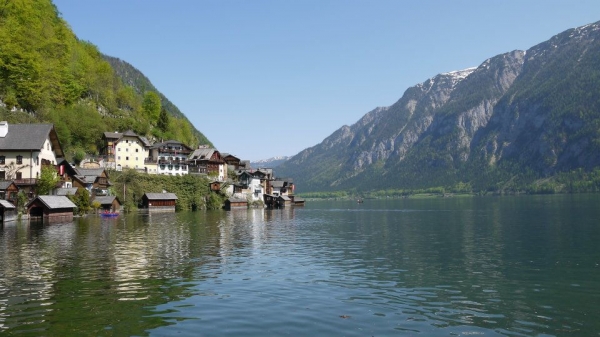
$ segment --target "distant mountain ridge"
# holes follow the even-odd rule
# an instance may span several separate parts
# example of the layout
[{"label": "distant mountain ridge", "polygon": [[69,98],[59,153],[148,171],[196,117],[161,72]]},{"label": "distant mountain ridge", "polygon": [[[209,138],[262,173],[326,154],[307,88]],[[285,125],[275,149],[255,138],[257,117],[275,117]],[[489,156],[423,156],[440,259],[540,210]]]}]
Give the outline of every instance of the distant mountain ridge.
[{"label": "distant mountain ridge", "polygon": [[250,163],[251,167],[256,168],[272,168],[276,167],[280,165],[290,158],[289,156],[276,156],[271,158],[262,160],[252,161]]},{"label": "distant mountain ridge", "polygon": [[475,189],[490,190],[509,185],[515,180],[527,182],[575,169],[592,170],[600,165],[600,49],[600,24],[596,23],[563,32],[525,51],[513,51],[490,58],[477,67],[438,75],[412,87],[393,105],[372,110],[351,126],[343,126],[317,145],[302,151],[278,167],[278,174],[294,177],[295,183],[301,191],[366,190],[397,188],[421,188],[467,184]]}]

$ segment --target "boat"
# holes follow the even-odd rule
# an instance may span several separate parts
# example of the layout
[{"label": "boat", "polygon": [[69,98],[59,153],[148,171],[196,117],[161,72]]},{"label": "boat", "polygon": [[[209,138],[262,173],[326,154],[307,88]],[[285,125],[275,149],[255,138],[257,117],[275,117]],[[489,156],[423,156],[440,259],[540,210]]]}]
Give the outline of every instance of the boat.
[{"label": "boat", "polygon": [[119,215],[119,213],[115,212],[103,212],[99,214],[103,217],[118,217]]}]

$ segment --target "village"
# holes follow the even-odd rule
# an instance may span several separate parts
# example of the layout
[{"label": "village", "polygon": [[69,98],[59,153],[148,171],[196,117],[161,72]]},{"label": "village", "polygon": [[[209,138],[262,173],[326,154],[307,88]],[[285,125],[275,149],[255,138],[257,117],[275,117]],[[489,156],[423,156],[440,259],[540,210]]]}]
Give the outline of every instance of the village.
[{"label": "village", "polygon": [[[228,210],[252,207],[281,208],[304,205],[304,199],[294,195],[293,179],[287,178],[275,178],[272,168],[250,168],[250,162],[203,144],[194,149],[178,141],[173,140],[152,142],[130,130],[123,132],[104,132],[102,139],[103,146],[98,156],[86,158],[76,165],[66,160],[57,132],[52,124],[10,124],[3,120],[0,124],[0,217],[2,223],[20,218],[41,219],[45,222],[61,222],[72,221],[76,207],[69,197],[79,193],[87,193],[86,197],[97,206],[99,214],[117,216],[122,210],[122,202],[111,190],[110,172],[132,170],[145,174],[179,176],[196,175],[208,178],[210,192],[222,193],[227,197],[222,207]],[[176,209],[177,195],[163,189],[162,193],[148,192],[141,197],[139,209],[150,212],[172,212]],[[54,170],[57,182],[47,194],[38,194],[38,186],[43,170],[49,167]]]}]

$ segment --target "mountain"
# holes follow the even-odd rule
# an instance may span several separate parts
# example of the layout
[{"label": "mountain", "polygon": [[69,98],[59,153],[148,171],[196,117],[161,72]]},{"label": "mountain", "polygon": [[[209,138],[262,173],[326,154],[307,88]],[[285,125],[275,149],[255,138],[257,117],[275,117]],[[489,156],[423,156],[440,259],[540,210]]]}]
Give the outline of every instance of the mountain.
[{"label": "mountain", "polygon": [[250,162],[251,167],[256,168],[274,168],[280,165],[291,157],[287,156],[277,156],[267,159],[259,160]]},{"label": "mountain", "polygon": [[0,119],[13,123],[53,123],[68,159],[77,154],[98,154],[102,145],[102,136],[104,131],[125,131],[131,129],[138,134],[151,139],[175,139],[194,147],[201,143],[210,143],[164,95],[160,94],[145,76],[125,62],[104,55],[90,42],[79,40],[68,25],[61,17],[55,5],[49,0],[20,0],[16,1],[1,1],[0,6]]},{"label": "mountain", "polygon": [[[129,63],[118,58],[102,54],[103,59],[107,61],[111,66],[116,74],[124,84],[134,89],[139,95],[143,95],[146,91],[156,92],[160,98],[162,108],[170,115],[176,118],[182,119],[191,125],[192,125],[184,114],[163,94],[159,92],[147,77],[140,71]],[[192,131],[200,144],[213,146],[213,144],[207,139],[205,135],[192,126]]]},{"label": "mountain", "polygon": [[600,166],[600,48],[600,22],[563,32],[525,51],[513,51],[490,58],[477,67],[438,75],[412,87],[392,106],[373,109],[352,126],[343,126],[317,145],[302,151],[278,167],[279,175],[294,177],[295,184],[304,191],[324,191],[347,190],[368,191],[382,189],[417,189],[465,185],[477,190],[495,190],[521,184],[530,184],[538,180],[574,170],[590,171]]}]

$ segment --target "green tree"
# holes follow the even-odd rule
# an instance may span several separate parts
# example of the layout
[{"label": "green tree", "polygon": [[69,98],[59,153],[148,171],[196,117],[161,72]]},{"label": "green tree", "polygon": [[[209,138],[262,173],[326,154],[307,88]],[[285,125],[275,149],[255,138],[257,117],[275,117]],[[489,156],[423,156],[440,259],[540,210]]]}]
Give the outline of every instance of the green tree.
[{"label": "green tree", "polygon": [[38,195],[48,195],[56,187],[60,180],[59,176],[58,176],[56,171],[53,167],[49,166],[43,166],[41,170],[40,178],[37,180],[37,184],[36,189]]},{"label": "green tree", "polygon": [[159,118],[161,111],[161,101],[159,96],[156,92],[148,91],[144,94],[144,98],[143,102],[142,107],[144,114],[149,120],[153,122],[157,122]]},{"label": "green tree", "polygon": [[161,109],[159,118],[157,123],[157,127],[163,132],[167,132],[169,128],[169,125],[170,121],[169,116],[166,110],[164,109],[165,108]]}]

